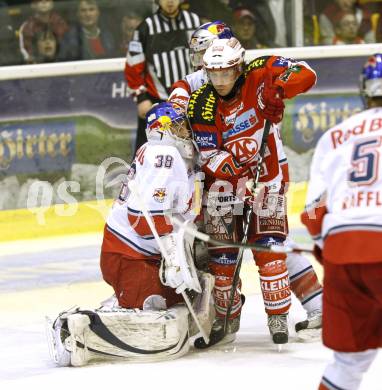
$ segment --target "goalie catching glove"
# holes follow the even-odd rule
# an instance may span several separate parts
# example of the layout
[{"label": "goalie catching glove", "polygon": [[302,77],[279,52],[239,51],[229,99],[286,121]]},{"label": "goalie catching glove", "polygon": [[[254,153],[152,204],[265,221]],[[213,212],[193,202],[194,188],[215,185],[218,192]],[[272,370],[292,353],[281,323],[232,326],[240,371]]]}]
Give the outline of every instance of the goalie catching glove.
[{"label": "goalie catching glove", "polygon": [[161,264],[159,275],[161,281],[163,285],[176,289],[176,293],[180,294],[187,289],[193,290],[201,294],[201,288],[194,263],[193,254],[193,247],[194,237],[187,233],[182,227],[177,233],[172,233],[160,238],[167,253],[162,253],[163,258]]}]

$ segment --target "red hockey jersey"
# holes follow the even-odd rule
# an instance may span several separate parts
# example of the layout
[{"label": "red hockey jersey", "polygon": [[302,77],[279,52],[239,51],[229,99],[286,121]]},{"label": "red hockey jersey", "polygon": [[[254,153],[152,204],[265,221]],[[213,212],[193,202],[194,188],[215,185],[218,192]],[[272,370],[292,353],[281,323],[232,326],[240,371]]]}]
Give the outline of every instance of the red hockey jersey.
[{"label": "red hockey jersey", "polygon": [[[241,85],[235,97],[229,100],[225,100],[218,95],[211,84],[205,84],[191,95],[188,106],[188,114],[195,137],[197,143],[203,159],[205,172],[214,178],[232,181],[236,181],[239,176],[248,175],[249,171],[254,172],[262,139],[265,122],[257,108],[257,99],[258,91],[264,79],[266,72],[271,72],[274,84],[283,88],[285,98],[291,98],[310,89],[316,82],[316,74],[305,62],[292,60],[277,56],[258,57],[247,65],[244,73],[239,81]],[[279,154],[279,150],[282,145],[277,125],[272,125],[268,139],[264,168],[260,181],[270,184],[273,181],[282,181],[282,174],[279,163],[282,158]]]}]

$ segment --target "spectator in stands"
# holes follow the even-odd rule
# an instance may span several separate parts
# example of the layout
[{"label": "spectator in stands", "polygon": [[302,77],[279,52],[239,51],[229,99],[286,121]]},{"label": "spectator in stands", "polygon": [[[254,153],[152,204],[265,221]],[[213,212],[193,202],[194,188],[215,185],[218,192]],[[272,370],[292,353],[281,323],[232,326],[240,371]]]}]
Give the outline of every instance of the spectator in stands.
[{"label": "spectator in stands", "polygon": [[129,87],[133,90],[137,102],[138,118],[138,126],[135,149],[136,151],[146,141],[145,126],[145,115],[154,103],[158,103],[167,99],[172,84],[193,71],[189,60],[188,41],[191,34],[200,24],[200,18],[194,13],[180,9],[180,0],[158,0],[159,9],[154,14],[143,21],[134,33],[134,38],[129,44],[125,69],[125,77]]},{"label": "spectator in stands", "polygon": [[58,46],[58,41],[56,36],[51,29],[48,28],[40,32],[36,33],[33,39],[33,53],[36,63],[44,63],[55,62],[57,58]]},{"label": "spectator in stands", "polygon": [[[355,14],[358,25],[359,26],[363,17],[362,9],[357,6],[357,0],[336,0],[332,3],[328,4],[320,15],[319,18],[321,41],[322,44],[332,44],[335,34],[335,28],[336,24],[340,21],[345,14],[351,13]],[[369,27],[369,31],[363,33],[362,37],[365,42],[372,42],[375,40],[373,31]]]},{"label": "spectator in stands", "polygon": [[131,12],[126,14],[122,17],[121,24],[121,32],[120,55],[125,56],[127,52],[129,42],[132,40],[134,31],[139,25],[142,21],[142,17],[135,13]]},{"label": "spectator in stands", "polygon": [[254,14],[249,10],[245,8],[237,8],[233,14],[234,19],[232,27],[235,35],[245,49],[257,49],[264,48],[267,47],[258,41],[256,34],[256,20]]},{"label": "spectator in stands", "polygon": [[35,34],[44,30],[48,27],[54,32],[58,39],[61,39],[68,30],[68,26],[66,22],[57,12],[53,10],[54,6],[54,0],[32,0],[31,6],[34,14],[28,18],[20,27],[19,36],[20,51],[26,63],[32,63],[36,62],[32,52],[32,41]]},{"label": "spectator in stands", "polygon": [[1,50],[0,61],[0,66],[5,65],[11,65],[18,64],[22,62],[21,55],[19,55],[18,46],[16,37],[13,25],[10,17],[8,13],[8,5],[4,1],[0,1],[0,46]]},{"label": "spectator in stands", "polygon": [[182,6],[181,4],[182,9],[186,9],[199,15],[201,23],[202,24],[216,20],[224,21],[228,25],[232,25],[233,21],[232,14],[232,9],[228,6],[228,2],[224,0],[190,0],[188,1],[183,1]]},{"label": "spectator in stands", "polygon": [[360,36],[364,37],[366,43],[381,42],[381,40],[377,40],[377,32],[378,26],[380,22],[382,13],[382,0],[359,0],[359,6],[362,11],[362,19],[359,31]]},{"label": "spectator in stands", "polygon": [[256,17],[257,36],[260,42],[264,42],[267,47],[287,47],[292,46],[292,24],[291,20],[292,16],[292,6],[293,0],[233,0],[229,2],[233,9],[240,6],[249,9]]},{"label": "spectator in stands", "polygon": [[100,11],[96,0],[81,0],[78,2],[77,15],[78,21],[65,35],[61,43],[59,54],[59,59],[64,61],[106,58],[114,57],[117,53],[115,42],[112,34],[105,27],[101,27],[99,23],[100,15]]},{"label": "spectator in stands", "polygon": [[336,22],[335,27],[335,35],[332,44],[358,44],[365,43],[363,39],[360,37],[358,35],[359,24],[358,23],[355,14],[351,12],[344,14],[339,21]]}]

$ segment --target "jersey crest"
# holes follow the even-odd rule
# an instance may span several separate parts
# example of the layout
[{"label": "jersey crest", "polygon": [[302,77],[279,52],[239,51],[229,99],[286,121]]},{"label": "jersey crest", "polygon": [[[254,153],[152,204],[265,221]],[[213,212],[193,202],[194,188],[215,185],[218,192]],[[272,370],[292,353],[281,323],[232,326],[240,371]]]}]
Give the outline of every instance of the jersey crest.
[{"label": "jersey crest", "polygon": [[257,140],[251,137],[242,137],[225,143],[225,149],[231,153],[236,159],[240,164],[245,163],[249,163],[257,158],[257,154],[259,147]]}]

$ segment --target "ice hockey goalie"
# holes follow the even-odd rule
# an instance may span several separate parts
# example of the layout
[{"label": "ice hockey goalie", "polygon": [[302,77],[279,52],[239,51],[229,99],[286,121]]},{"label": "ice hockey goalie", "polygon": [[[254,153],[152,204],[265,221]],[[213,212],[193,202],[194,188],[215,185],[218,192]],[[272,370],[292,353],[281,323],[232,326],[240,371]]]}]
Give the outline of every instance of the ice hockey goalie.
[{"label": "ice hockey goalie", "polygon": [[[199,332],[196,322],[209,335],[215,314],[211,294],[214,283],[214,276],[196,269],[193,259],[193,238],[188,236],[184,230],[173,226],[167,217],[168,213],[189,223],[197,216],[201,195],[200,179],[196,170],[194,145],[187,127],[184,112],[173,103],[161,103],[150,110],[147,115],[147,143],[138,150],[129,175],[130,185],[124,187],[119,199],[113,206],[105,225],[100,264],[104,280],[113,287],[115,295],[95,310],[87,310],[76,308],[62,312],[55,320],[47,323],[47,332],[53,360],[60,366],[82,366],[91,361],[109,359],[125,359],[131,361],[156,361],[178,358],[189,351],[189,338]],[[189,309],[184,303],[187,297],[191,297],[192,310],[196,315],[191,318]]]}]

